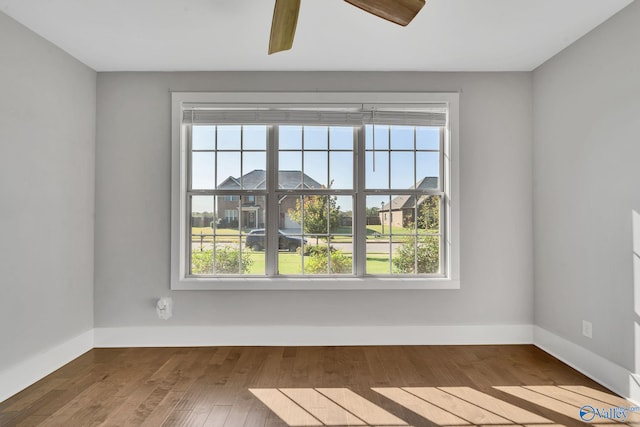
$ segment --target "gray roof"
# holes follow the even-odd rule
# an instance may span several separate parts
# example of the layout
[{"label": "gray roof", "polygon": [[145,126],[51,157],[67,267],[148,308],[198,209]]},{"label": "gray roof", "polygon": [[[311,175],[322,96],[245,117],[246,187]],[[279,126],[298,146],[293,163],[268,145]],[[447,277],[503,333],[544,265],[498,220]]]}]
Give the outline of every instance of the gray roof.
[{"label": "gray roof", "polygon": [[[256,169],[238,178],[229,177],[216,188],[225,190],[234,189],[240,189],[242,184],[242,188],[246,190],[259,189],[266,189],[266,170]],[[300,171],[279,171],[278,178],[279,184],[279,188],[284,189],[313,188],[322,188],[321,184]]]},{"label": "gray roof", "polygon": [[[392,199],[390,203],[385,204],[381,211],[387,211],[392,210],[392,211],[415,207],[415,197],[410,195],[401,195]],[[425,177],[409,189],[438,189],[438,177]],[[422,203],[427,196],[419,196],[418,201],[418,205]]]}]

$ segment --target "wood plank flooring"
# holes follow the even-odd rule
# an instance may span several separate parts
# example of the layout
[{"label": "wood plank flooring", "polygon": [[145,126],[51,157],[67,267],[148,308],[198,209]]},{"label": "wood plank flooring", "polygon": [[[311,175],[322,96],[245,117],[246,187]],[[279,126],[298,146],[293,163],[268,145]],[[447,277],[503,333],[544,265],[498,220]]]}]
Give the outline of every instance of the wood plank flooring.
[{"label": "wood plank flooring", "polygon": [[[0,426],[167,426],[268,427],[328,425],[395,426],[531,426],[542,427],[583,425],[579,407],[607,408],[632,405],[535,347],[524,346],[412,346],[356,347],[242,347],[94,349],[4,402],[0,403]],[[605,425],[624,425],[595,416],[591,423]],[[640,415],[632,414],[626,425],[640,425]]]}]

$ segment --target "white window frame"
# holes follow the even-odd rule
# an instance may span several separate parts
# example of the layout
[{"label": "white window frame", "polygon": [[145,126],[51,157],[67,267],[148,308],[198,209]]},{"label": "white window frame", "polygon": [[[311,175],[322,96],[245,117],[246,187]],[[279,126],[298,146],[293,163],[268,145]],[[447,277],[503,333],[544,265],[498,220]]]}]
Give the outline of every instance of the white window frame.
[{"label": "white window frame", "polygon": [[[383,92],[242,92],[238,93],[190,92],[172,92],[171,150],[172,154],[171,255],[171,290],[349,290],[460,289],[459,198],[459,92],[413,92],[405,93]],[[444,130],[443,165],[441,172],[444,184],[444,206],[442,222],[443,234],[446,239],[442,255],[446,261],[442,277],[407,276],[403,275],[395,276],[285,277],[281,276],[197,277],[189,276],[187,269],[187,229],[183,225],[188,222],[186,205],[188,154],[186,127],[182,125],[183,104],[304,104],[317,106],[343,104],[394,104],[401,105],[443,103],[448,106],[448,121]],[[362,203],[361,197],[358,193],[355,203]],[[357,235],[357,220],[354,224],[354,235]],[[355,245],[366,243],[353,241]]]}]

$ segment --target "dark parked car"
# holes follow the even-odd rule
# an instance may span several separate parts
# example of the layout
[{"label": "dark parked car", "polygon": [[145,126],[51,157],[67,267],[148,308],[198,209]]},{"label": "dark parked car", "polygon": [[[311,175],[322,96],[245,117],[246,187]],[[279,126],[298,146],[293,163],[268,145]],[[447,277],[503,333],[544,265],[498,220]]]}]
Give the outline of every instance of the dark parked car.
[{"label": "dark parked car", "polygon": [[[279,249],[294,252],[303,245],[307,243],[307,241],[297,237],[290,236],[279,230]],[[256,251],[263,250],[265,246],[264,242],[265,230],[263,229],[254,229],[246,236],[246,246]]]}]

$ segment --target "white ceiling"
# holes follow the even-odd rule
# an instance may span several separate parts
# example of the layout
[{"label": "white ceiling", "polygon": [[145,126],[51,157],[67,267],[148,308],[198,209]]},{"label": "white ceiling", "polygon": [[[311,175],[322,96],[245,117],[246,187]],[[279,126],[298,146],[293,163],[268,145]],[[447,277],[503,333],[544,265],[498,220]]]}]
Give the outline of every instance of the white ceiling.
[{"label": "white ceiling", "polygon": [[60,47],[97,71],[236,70],[341,70],[484,71],[532,70],[634,0],[430,0],[411,24],[406,29],[365,13],[341,0],[303,0],[293,50],[269,56],[267,50],[274,0],[0,0],[0,10]]}]

